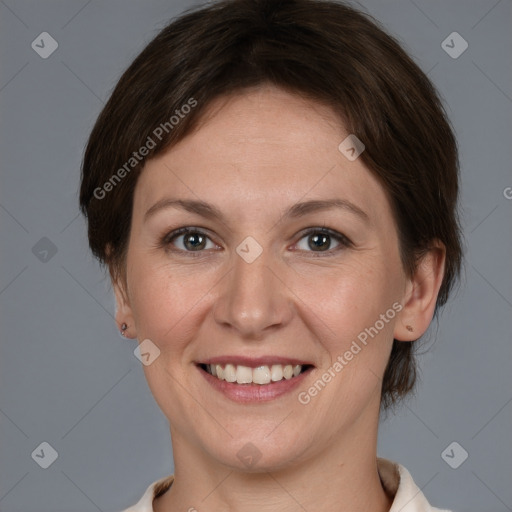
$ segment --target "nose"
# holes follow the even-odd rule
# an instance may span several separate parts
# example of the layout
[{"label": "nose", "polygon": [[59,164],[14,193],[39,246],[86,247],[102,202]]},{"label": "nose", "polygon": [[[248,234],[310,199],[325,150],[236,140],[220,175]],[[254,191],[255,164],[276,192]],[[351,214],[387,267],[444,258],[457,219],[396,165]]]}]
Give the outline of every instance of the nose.
[{"label": "nose", "polygon": [[293,312],[292,295],[285,282],[284,275],[280,275],[276,265],[272,265],[271,256],[264,249],[262,253],[256,260],[249,263],[237,254],[234,255],[234,260],[232,269],[219,284],[221,288],[214,309],[214,317],[216,322],[223,327],[236,331],[238,337],[246,339],[260,340],[271,332],[283,327],[290,322]]}]

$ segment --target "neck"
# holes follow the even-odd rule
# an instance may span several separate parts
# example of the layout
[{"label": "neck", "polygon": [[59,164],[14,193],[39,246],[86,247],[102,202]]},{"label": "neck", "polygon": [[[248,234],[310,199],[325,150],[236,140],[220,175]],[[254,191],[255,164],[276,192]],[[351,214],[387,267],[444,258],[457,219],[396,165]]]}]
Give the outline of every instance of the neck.
[{"label": "neck", "polygon": [[307,510],[321,510],[325,512],[354,512],[371,510],[375,512],[388,512],[393,501],[383,489],[377,469],[376,450],[376,425],[374,430],[359,429],[354,436],[349,436],[350,442],[338,442],[311,457],[284,468],[269,468],[256,473],[244,472],[205,457],[204,452],[172,430],[175,466],[175,480],[170,489],[153,503],[154,512],[174,512],[178,510],[196,511],[207,510],[214,512],[225,510],[236,510],[240,512],[295,512],[300,509]]}]

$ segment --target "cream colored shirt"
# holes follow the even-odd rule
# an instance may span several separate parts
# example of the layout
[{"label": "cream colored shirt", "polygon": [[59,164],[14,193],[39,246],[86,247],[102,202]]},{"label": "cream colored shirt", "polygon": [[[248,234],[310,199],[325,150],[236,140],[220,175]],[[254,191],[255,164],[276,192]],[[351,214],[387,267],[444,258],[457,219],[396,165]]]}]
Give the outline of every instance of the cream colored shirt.
[{"label": "cream colored shirt", "polygon": [[[409,472],[404,466],[382,458],[377,458],[378,470],[383,487],[390,496],[394,497],[392,505],[389,512],[451,512],[448,510],[442,510],[431,506],[426,499],[424,495],[414,482]],[[137,504],[121,512],[154,512],[152,504],[154,499],[164,493],[171,487],[173,480],[173,476],[171,475],[151,483]]]}]

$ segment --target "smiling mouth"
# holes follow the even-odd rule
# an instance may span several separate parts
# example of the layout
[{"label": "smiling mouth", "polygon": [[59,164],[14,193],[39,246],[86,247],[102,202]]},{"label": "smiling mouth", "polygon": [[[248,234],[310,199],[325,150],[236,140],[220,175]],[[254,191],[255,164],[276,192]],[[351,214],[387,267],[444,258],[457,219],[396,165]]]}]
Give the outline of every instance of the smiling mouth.
[{"label": "smiling mouth", "polygon": [[239,384],[252,384],[265,385],[285,380],[293,379],[311,368],[313,365],[294,365],[290,364],[286,365],[279,364],[269,365],[264,365],[253,368],[247,366],[230,364],[220,365],[222,364],[198,364],[201,369],[219,380]]}]

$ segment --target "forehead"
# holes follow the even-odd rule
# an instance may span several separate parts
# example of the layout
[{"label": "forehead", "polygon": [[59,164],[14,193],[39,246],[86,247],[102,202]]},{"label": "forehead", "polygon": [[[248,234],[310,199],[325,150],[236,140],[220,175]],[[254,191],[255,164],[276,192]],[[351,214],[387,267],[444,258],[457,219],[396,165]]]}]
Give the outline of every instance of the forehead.
[{"label": "forehead", "polygon": [[351,162],[339,151],[338,146],[348,135],[341,121],[329,107],[284,91],[268,86],[233,96],[220,98],[210,104],[197,129],[167,151],[146,163],[136,188],[135,207],[146,210],[166,195],[181,196],[213,202],[225,209],[237,206],[238,214],[260,208],[264,210],[278,206],[284,207],[301,199],[313,199],[337,196],[350,199],[375,216],[382,215],[382,209],[390,209],[382,187],[360,159]]}]

